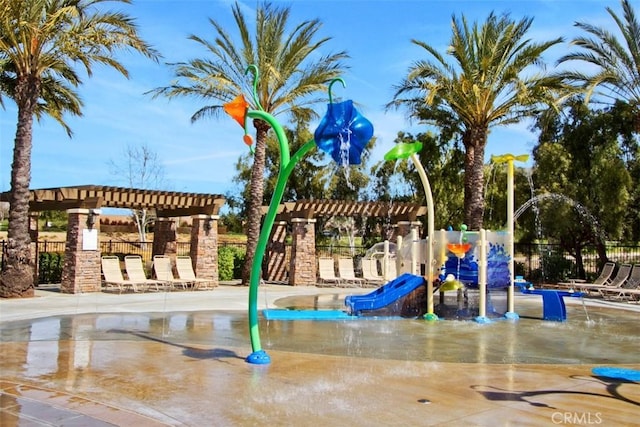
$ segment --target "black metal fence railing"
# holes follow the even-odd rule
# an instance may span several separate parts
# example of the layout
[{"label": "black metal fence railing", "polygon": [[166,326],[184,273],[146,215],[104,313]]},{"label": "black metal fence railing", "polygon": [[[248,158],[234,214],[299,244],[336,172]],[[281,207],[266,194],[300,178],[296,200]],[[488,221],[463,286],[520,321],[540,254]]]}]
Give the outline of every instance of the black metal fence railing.
[{"label": "black metal fence railing", "polygon": [[[551,283],[564,280],[573,277],[578,277],[577,266],[575,259],[558,245],[546,244],[514,244],[515,253],[514,258],[516,274],[521,275],[535,283]],[[36,257],[38,261],[39,283],[60,283],[66,242],[40,241],[36,246]],[[152,242],[103,241],[99,244],[101,253],[107,255],[116,255],[122,257],[133,254],[142,256],[143,260],[150,261],[152,256]],[[608,260],[618,263],[640,264],[640,246],[610,244],[606,247]],[[359,258],[365,255],[367,248],[359,246],[333,245],[316,245],[316,257],[327,256]],[[583,264],[587,279],[594,279],[599,273],[598,255],[595,248],[588,247],[582,252]],[[177,255],[190,255],[190,242],[177,242]],[[245,243],[221,243],[220,247],[232,247],[241,250],[245,248]],[[6,241],[0,241],[2,258],[4,264]]]}]

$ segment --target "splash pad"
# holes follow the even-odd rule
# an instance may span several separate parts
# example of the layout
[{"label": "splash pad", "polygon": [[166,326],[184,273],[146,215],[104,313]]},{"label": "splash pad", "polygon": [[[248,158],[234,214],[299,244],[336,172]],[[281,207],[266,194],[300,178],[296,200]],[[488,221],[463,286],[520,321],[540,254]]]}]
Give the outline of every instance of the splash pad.
[{"label": "splash pad", "polygon": [[[447,291],[457,291],[457,317],[463,312],[476,314],[469,306],[469,289],[477,285],[478,299],[476,321],[480,323],[488,322],[487,312],[495,314],[492,300],[487,298],[489,288],[507,288],[507,308],[504,316],[511,319],[518,319],[513,307],[514,268],[513,260],[513,161],[526,160],[527,156],[514,156],[509,154],[492,158],[495,163],[508,163],[508,227],[506,244],[495,243],[490,232],[481,229],[478,233],[466,233],[466,226],[456,242],[448,237],[445,232],[440,232],[437,241],[434,229],[434,203],[428,177],[417,155],[422,148],[420,143],[398,144],[385,155],[385,160],[411,159],[420,177],[427,201],[428,220],[426,246],[424,261],[424,272],[418,270],[414,243],[410,271],[391,281],[369,295],[349,298],[344,302],[350,307],[351,315],[360,315],[366,310],[379,310],[402,301],[403,310],[407,303],[415,308],[410,313],[422,315],[421,307],[425,308],[423,318],[429,321],[437,321],[438,315],[434,309],[434,284],[437,280],[436,267],[439,260],[441,276],[435,288],[440,292],[440,312],[444,314],[446,306],[445,295]],[[286,183],[295,165],[315,146],[331,155],[334,160],[344,166],[359,164],[362,151],[373,135],[373,125],[355,109],[351,100],[333,103],[331,88],[336,81],[346,86],[342,79],[334,79],[329,85],[329,102],[326,113],[315,132],[313,137],[292,156],[284,130],[274,117],[262,108],[258,95],[259,72],[254,64],[246,69],[253,72],[253,108],[241,94],[224,106],[224,110],[233,117],[244,130],[244,142],[251,146],[253,142],[248,132],[248,119],[259,119],[267,123],[274,130],[280,149],[280,166],[276,186],[261,230],[253,260],[249,288],[249,303],[248,312],[251,344],[253,351],[245,360],[251,364],[270,364],[271,358],[261,347],[257,303],[257,294],[261,273],[261,265]],[[445,247],[456,260],[455,275],[447,265],[448,260],[444,253]],[[420,296],[419,292],[424,293],[424,303]],[[474,245],[473,237],[477,237],[478,242]]]}]

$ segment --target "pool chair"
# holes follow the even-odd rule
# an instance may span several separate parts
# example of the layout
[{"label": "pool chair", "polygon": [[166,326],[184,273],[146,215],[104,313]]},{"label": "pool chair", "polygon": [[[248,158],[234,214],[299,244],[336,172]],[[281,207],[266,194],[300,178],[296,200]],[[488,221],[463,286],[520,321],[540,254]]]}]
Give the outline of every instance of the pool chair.
[{"label": "pool chair", "polygon": [[318,286],[334,286],[342,284],[342,281],[340,277],[336,276],[335,271],[333,258],[324,258],[322,257],[318,259]]},{"label": "pool chair", "polygon": [[574,290],[586,293],[597,293],[601,295],[601,290],[608,289],[606,290],[618,289],[622,286],[630,275],[632,268],[631,264],[621,264],[614,278],[607,284],[602,285],[596,284],[576,283]]},{"label": "pool chair", "polygon": [[634,264],[628,277],[618,288],[603,288],[598,290],[602,296],[606,299],[628,300],[630,301],[640,299],[640,264]]},{"label": "pool chair", "polygon": [[187,289],[192,283],[184,279],[174,277],[172,263],[170,257],[165,255],[157,255],[153,257],[153,269],[156,279],[157,279],[169,284],[172,287],[180,286],[183,289]]},{"label": "pool chair", "polygon": [[194,271],[191,256],[176,256],[176,267],[179,279],[188,281],[197,290],[208,290],[217,287],[216,281],[213,278],[197,277]]},{"label": "pool chair", "polygon": [[144,285],[148,289],[153,286],[158,292],[162,286],[163,289],[171,286],[170,282],[166,282],[161,280],[148,279],[145,272],[142,257],[137,255],[127,255],[125,258],[125,269],[128,279]]},{"label": "pool chair", "polygon": [[365,279],[356,276],[354,268],[353,258],[340,258],[338,261],[339,276],[343,283],[346,284],[358,286],[362,286],[366,283]]},{"label": "pool chair", "polygon": [[601,271],[599,276],[592,282],[588,284],[585,280],[579,279],[571,279],[567,282],[561,282],[552,287],[567,289],[574,289],[577,285],[582,284],[587,285],[594,285],[601,286],[606,285],[610,283],[612,279],[612,275],[615,269],[615,262],[606,262]]},{"label": "pool chair", "polygon": [[384,282],[383,276],[378,273],[377,260],[373,258],[362,258],[361,262],[362,268],[363,278],[367,285],[376,286],[382,285]]},{"label": "pool chair", "polygon": [[114,288],[116,288],[121,294],[124,289],[129,289],[135,292],[139,292],[138,285],[145,286],[145,282],[139,282],[132,280],[128,280],[124,279],[120,266],[120,259],[116,256],[103,256],[101,259],[101,263],[103,278],[103,287],[108,290]]}]

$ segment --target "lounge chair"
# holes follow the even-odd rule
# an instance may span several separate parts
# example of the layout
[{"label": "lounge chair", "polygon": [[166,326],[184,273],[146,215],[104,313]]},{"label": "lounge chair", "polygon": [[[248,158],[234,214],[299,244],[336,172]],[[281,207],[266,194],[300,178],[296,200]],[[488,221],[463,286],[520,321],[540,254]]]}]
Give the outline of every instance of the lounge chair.
[{"label": "lounge chair", "polygon": [[356,276],[354,268],[353,259],[349,258],[340,258],[338,261],[339,276],[344,284],[351,284],[360,286],[366,283],[365,279]]},{"label": "lounge chair", "polygon": [[592,282],[588,284],[585,280],[579,279],[571,279],[567,282],[560,282],[553,287],[571,289],[575,288],[578,284],[589,285],[596,285],[600,286],[609,284],[612,279],[612,275],[615,269],[615,262],[606,262],[601,271],[598,277]]},{"label": "lounge chair", "polygon": [[142,257],[135,255],[127,255],[125,258],[125,269],[129,280],[146,285],[147,289],[153,285],[158,292],[161,288],[170,287],[171,283],[160,280],[148,279],[145,272]]},{"label": "lounge chair", "polygon": [[176,267],[179,279],[185,280],[193,285],[194,289],[200,290],[212,289],[217,286],[215,280],[201,277],[197,277],[193,269],[192,260],[190,256],[176,256]]},{"label": "lounge chair", "polygon": [[378,273],[377,260],[373,258],[362,258],[361,261],[363,277],[368,285],[373,285],[378,286],[383,284],[384,280],[383,276]]},{"label": "lounge chair", "polygon": [[617,289],[621,287],[625,282],[630,275],[632,268],[631,264],[621,264],[614,278],[607,284],[602,285],[594,284],[576,283],[574,289],[581,292],[589,293],[593,292],[600,293],[600,290],[607,289]]},{"label": "lounge chair", "polygon": [[342,284],[342,281],[340,277],[336,276],[335,271],[333,258],[318,258],[318,273],[319,277],[318,282],[320,285],[329,286],[333,286]]},{"label": "lounge chair", "polygon": [[640,296],[640,264],[634,264],[628,277],[618,288],[602,288],[598,290],[604,299],[635,299],[636,296]]},{"label": "lounge chair", "polygon": [[183,288],[183,289],[187,289],[188,285],[193,284],[193,283],[184,279],[174,277],[172,263],[170,257],[165,255],[157,255],[153,257],[153,268],[155,275],[156,279],[160,280],[166,283],[169,283],[171,287],[179,286]]},{"label": "lounge chair", "polygon": [[103,286],[108,289],[115,287],[121,294],[127,287],[135,292],[139,292],[138,285],[145,286],[145,282],[139,282],[132,280],[128,280],[124,279],[120,266],[120,259],[116,256],[103,256],[101,259],[101,264],[103,276]]}]

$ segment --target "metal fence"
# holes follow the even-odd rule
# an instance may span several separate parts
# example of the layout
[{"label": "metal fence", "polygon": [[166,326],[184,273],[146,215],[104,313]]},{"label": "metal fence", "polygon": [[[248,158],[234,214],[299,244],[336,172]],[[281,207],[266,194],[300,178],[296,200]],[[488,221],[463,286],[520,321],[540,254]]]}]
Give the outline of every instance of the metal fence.
[{"label": "metal fence", "polygon": [[[556,244],[514,244],[514,252],[515,274],[523,276],[536,283],[551,283],[578,277],[577,264],[573,256]],[[612,245],[607,246],[606,250],[608,259],[619,264],[640,264],[640,246],[622,245]],[[330,245],[331,246],[316,246],[317,256],[329,256],[358,258],[364,256],[368,248]],[[593,279],[597,277],[600,270],[597,253],[595,247],[589,247],[582,250],[583,265],[587,279]]]},{"label": "metal fence", "polygon": [[[577,267],[575,259],[558,245],[546,244],[514,244],[515,254],[514,258],[516,274],[521,275],[535,283],[551,283],[578,276]],[[59,283],[63,262],[66,242],[41,241],[36,245],[39,277],[39,283]],[[125,255],[139,255],[146,261],[151,261],[152,253],[152,243],[120,241],[109,240],[100,243],[100,250],[102,254],[115,255],[124,258]],[[608,259],[619,264],[640,264],[640,246],[610,244],[606,247]],[[367,248],[358,246],[334,245],[316,245],[316,253],[317,257],[328,256],[358,258],[364,256]],[[595,248],[584,248],[582,253],[584,268],[588,279],[596,278],[599,272],[598,257]],[[190,242],[177,242],[177,255],[190,255]],[[220,246],[236,246],[244,249],[244,243],[221,243]],[[6,243],[3,239],[0,243],[2,247],[2,261],[3,263]]]}]

